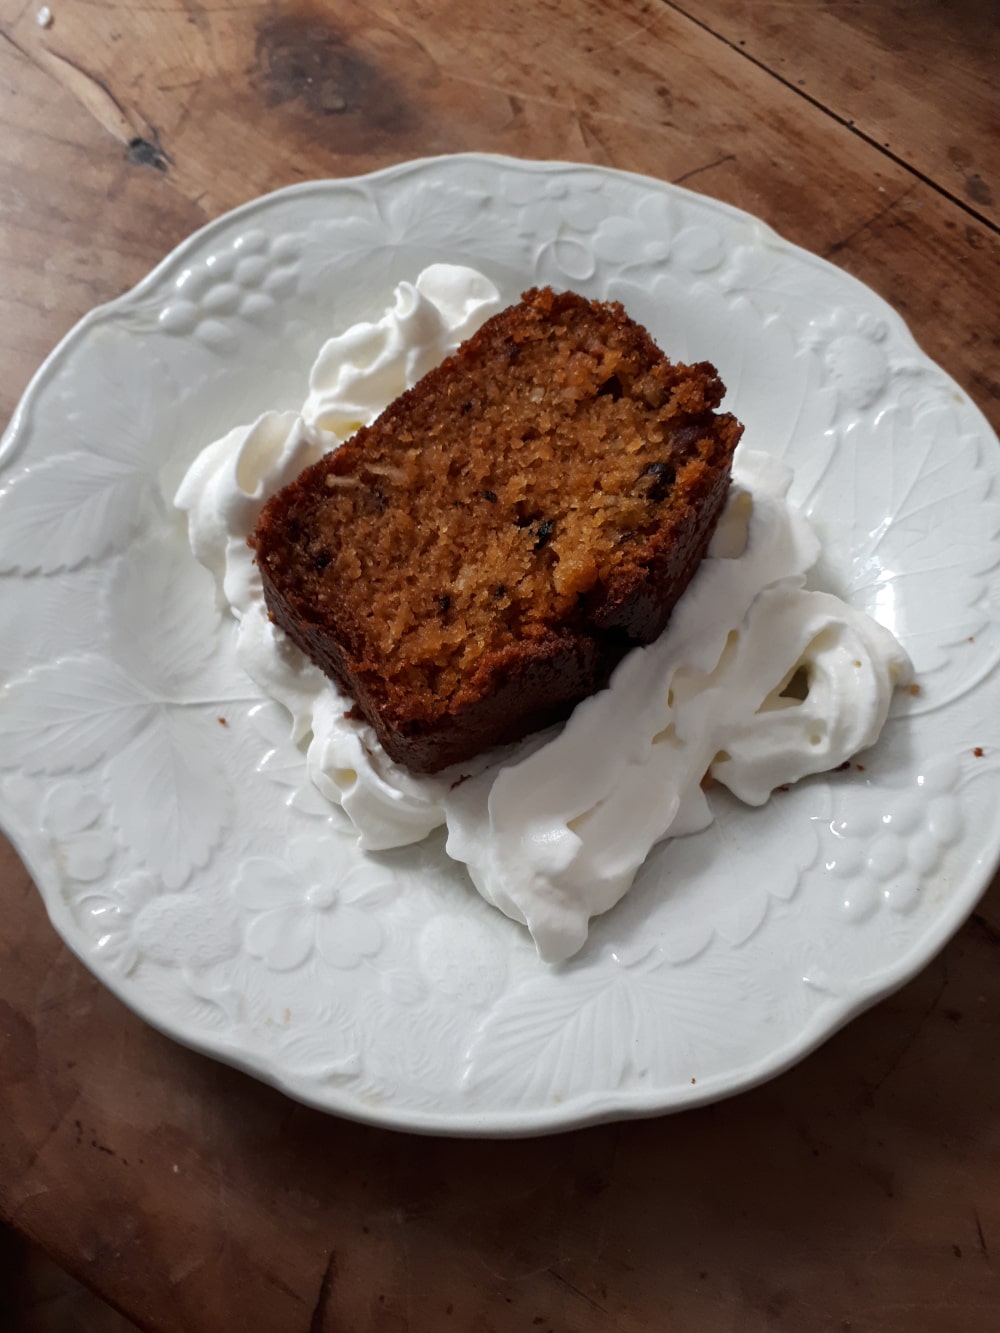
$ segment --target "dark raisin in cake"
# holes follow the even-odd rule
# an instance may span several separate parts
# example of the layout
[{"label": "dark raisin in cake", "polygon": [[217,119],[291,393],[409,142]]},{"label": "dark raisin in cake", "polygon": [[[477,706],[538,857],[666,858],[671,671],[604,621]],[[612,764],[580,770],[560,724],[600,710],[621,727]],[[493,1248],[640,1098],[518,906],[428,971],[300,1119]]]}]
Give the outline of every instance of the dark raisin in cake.
[{"label": "dark raisin in cake", "polygon": [[731,415],[715,413],[725,391],[712,364],[672,365],[618,303],[599,303],[543,288],[491,319],[453,355],[390,405],[376,421],[270,499],[251,538],[272,620],[357,702],[389,756],[416,771],[432,772],[565,717],[581,699],[603,686],[625,651],[657,638],[702,558],[726,498],[732,457],[743,428]]}]

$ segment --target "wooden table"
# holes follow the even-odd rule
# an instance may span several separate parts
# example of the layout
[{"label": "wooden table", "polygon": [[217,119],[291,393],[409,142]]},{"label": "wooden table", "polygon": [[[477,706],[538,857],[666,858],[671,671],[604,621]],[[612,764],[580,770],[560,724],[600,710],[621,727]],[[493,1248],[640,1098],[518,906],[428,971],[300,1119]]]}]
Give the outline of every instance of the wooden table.
[{"label": "wooden table", "polygon": [[[145,1329],[189,1331],[657,1330],[923,1333],[1000,1328],[1000,883],[945,952],[903,992],[856,1022],[800,1067],[758,1091],[701,1112],[521,1143],[420,1140],[324,1117],[156,1035],[105,993],[59,942],[19,861],[4,844],[0,865],[0,1213]],[[201,0],[51,0],[52,26],[36,22],[37,0],[0,0],[0,417],[10,412],[35,365],[86,309],[127,289],[194,227],[261,192],[307,177],[352,174],[418,155],[472,149],[604,163],[678,181],[742,207],[868,282],[906,316],[920,342],[1000,425],[998,28],[991,0],[607,0],[267,4]]]}]

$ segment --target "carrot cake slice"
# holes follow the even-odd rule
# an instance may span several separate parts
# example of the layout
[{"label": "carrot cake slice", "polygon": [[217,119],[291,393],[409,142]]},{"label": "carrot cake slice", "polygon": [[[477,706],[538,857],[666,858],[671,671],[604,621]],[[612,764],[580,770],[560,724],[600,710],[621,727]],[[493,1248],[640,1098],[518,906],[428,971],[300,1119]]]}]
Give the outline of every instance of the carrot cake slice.
[{"label": "carrot cake slice", "polygon": [[527,291],[521,302],[493,317],[455,353],[387,407],[381,416],[270,499],[251,538],[271,617],[354,701],[391,757],[417,772],[435,771],[564,718],[579,701],[603,686],[625,651],[658,637],[704,554],[727,495],[732,457],[743,428],[733,416],[716,412],[725,390],[712,364],[673,365],[619,303],[601,303],[546,288]]}]

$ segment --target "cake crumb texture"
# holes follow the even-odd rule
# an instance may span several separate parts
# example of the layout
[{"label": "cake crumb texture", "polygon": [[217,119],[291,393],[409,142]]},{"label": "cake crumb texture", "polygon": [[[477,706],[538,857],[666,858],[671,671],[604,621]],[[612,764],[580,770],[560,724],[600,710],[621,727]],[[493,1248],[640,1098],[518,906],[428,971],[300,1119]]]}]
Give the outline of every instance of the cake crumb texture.
[{"label": "cake crumb texture", "polygon": [[656,638],[701,558],[726,496],[732,455],[743,429],[733,416],[715,413],[725,390],[712,364],[672,365],[621,306],[536,288],[499,315],[338,450],[326,456],[270,500],[252,537],[272,619],[358,702],[390,755],[418,770],[433,770],[558,719],[601,684],[627,648]]}]

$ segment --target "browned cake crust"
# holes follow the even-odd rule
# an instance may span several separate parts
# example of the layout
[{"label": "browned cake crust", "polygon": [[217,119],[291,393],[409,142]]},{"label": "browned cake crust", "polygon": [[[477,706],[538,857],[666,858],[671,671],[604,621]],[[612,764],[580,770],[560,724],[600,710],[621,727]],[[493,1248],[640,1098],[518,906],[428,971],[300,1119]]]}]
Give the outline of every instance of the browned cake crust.
[{"label": "browned cake crust", "polygon": [[390,756],[415,771],[433,772],[566,717],[578,701],[602,687],[626,650],[657,638],[704,554],[727,495],[732,457],[743,428],[731,415],[714,413],[725,391],[712,364],[672,365],[620,305],[537,289],[487,322],[480,331],[338,450],[315,463],[269,501],[251,538],[271,618],[355,701]]}]

